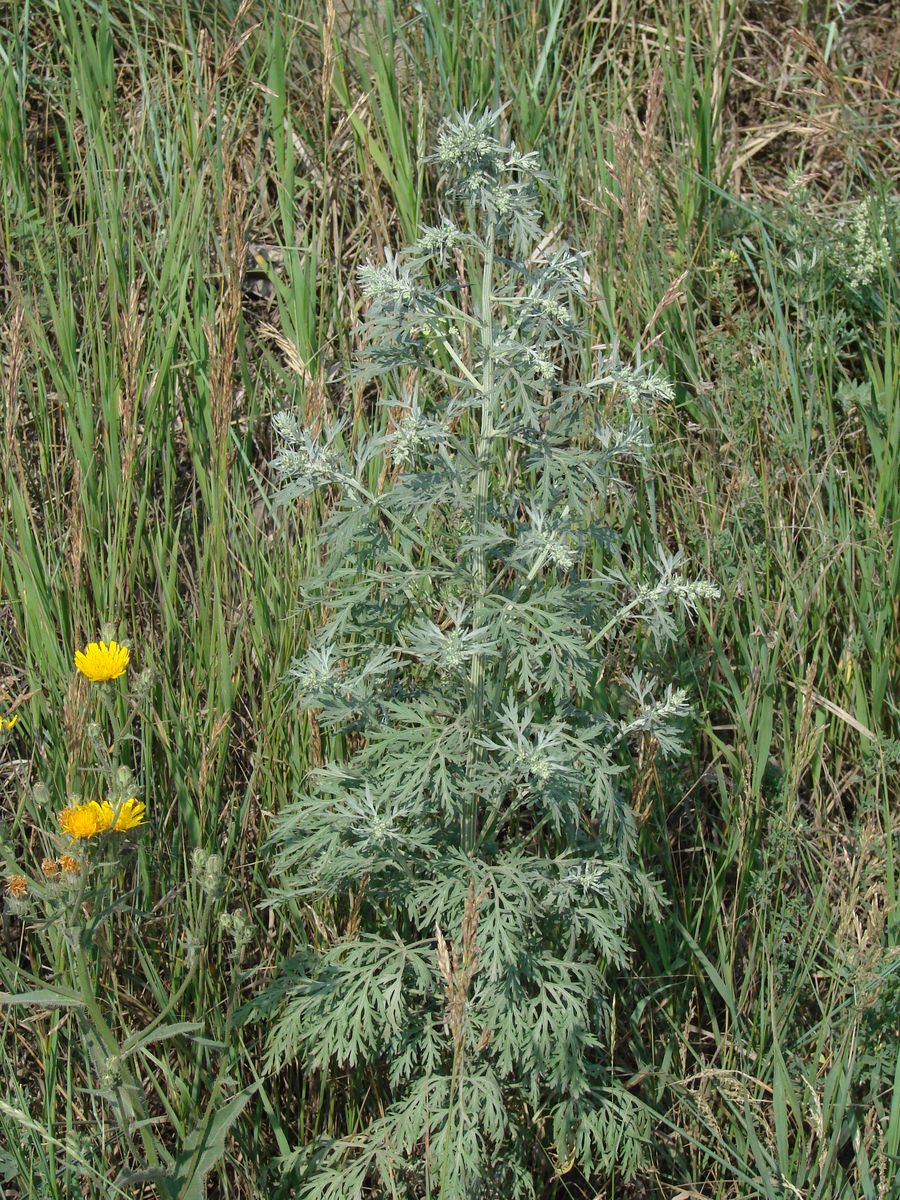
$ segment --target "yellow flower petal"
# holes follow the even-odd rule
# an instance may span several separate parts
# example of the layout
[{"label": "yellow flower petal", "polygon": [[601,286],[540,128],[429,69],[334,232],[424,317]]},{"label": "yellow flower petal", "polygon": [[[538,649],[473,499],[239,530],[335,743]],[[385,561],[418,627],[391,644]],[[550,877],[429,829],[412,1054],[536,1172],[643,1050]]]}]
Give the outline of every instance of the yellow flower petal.
[{"label": "yellow flower petal", "polygon": [[116,810],[108,801],[104,805],[110,809],[110,822],[115,818],[113,827],[116,831],[123,832],[136,828],[144,822],[146,808],[145,804],[132,797],[121,803]]},{"label": "yellow flower petal", "polygon": [[112,829],[118,832],[125,832],[144,824],[146,808],[145,804],[133,797],[114,805],[108,799],[102,802],[91,801],[65,808],[59,815],[59,822],[64,831],[75,840],[90,838]]},{"label": "yellow flower petal", "polygon": [[112,821],[112,810],[107,814],[97,800],[67,807],[60,812],[58,818],[62,829],[74,839],[79,840],[92,837],[109,828]]},{"label": "yellow flower petal", "polygon": [[130,659],[130,652],[128,648],[112,640],[108,645],[104,642],[88,644],[84,651],[77,651],[73,659],[78,670],[90,680],[96,682],[112,680],[121,676],[125,671]]},{"label": "yellow flower petal", "polygon": [[96,813],[96,819],[98,828],[98,832],[104,832],[112,827],[113,819],[113,812],[112,807],[108,801],[101,802],[91,801],[90,803]]}]

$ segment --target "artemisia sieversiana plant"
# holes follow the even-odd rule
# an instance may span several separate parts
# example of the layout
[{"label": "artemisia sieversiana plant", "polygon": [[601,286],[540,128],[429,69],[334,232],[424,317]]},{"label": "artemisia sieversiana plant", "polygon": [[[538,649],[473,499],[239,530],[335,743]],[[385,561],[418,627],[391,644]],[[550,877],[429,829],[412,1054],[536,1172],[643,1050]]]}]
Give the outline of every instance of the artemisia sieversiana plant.
[{"label": "artemisia sieversiana plant", "polygon": [[[627,801],[634,746],[643,737],[674,753],[689,709],[686,694],[640,671],[640,646],[674,637],[683,615],[716,595],[713,585],[684,577],[679,556],[660,550],[650,571],[634,579],[620,540],[634,497],[628,479],[647,452],[643,407],[672,393],[666,381],[611,357],[581,383],[585,258],[545,236],[540,224],[538,163],[496,135],[501,113],[454,118],[441,131],[435,156],[448,210],[407,249],[359,272],[368,305],[360,370],[379,384],[389,431],[350,449],[340,423],[314,435],[294,412],[277,415],[279,499],[286,503],[322,491],[329,514],[320,535],[320,571],[305,584],[300,602],[319,622],[318,635],[289,671],[301,707],[314,712],[333,754],[276,820],[274,866],[280,883],[271,903],[309,906],[310,934],[256,1008],[273,1019],[269,1067],[297,1058],[349,1088],[360,1104],[359,1123],[347,1136],[300,1147],[288,1162],[304,1197],[439,1197],[450,1200],[544,1194],[542,1181],[576,1163],[589,1179],[634,1168],[648,1125],[612,1065],[605,976],[627,960],[631,920],[660,903],[653,881],[635,859],[636,821]],[[613,424],[603,419],[611,388],[619,400]]]}]

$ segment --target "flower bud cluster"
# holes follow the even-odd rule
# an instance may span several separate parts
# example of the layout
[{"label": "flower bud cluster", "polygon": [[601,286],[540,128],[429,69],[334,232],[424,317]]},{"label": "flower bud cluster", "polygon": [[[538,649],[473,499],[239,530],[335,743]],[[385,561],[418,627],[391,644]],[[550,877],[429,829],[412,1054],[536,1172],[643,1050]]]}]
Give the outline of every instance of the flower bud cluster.
[{"label": "flower bud cluster", "polygon": [[555,772],[555,765],[552,759],[544,752],[535,748],[529,748],[518,751],[516,762],[521,768],[540,782],[545,783],[549,781]]},{"label": "flower bud cluster", "polygon": [[479,174],[486,177],[495,177],[509,162],[513,149],[501,143],[492,133],[498,113],[486,112],[477,118],[470,113],[463,115],[461,119],[446,122],[440,131],[436,150],[433,158],[445,172],[464,177]]},{"label": "flower bud cluster", "polygon": [[572,539],[553,530],[547,530],[538,535],[547,559],[557,567],[564,571],[570,570],[577,560],[576,547]]},{"label": "flower bud cluster", "polygon": [[390,448],[391,460],[396,465],[407,465],[413,461],[421,448],[427,445],[440,443],[446,435],[444,424],[428,419],[416,405],[401,419],[392,433],[388,435],[386,440]]},{"label": "flower bud cluster", "polygon": [[446,670],[456,670],[463,666],[466,660],[464,639],[460,631],[454,629],[446,638],[442,664]]},{"label": "flower bud cluster", "polygon": [[253,939],[253,929],[242,909],[236,909],[230,912],[221,913],[218,920],[220,931],[229,937],[231,945],[231,953],[237,956],[241,951]]},{"label": "flower bud cluster", "polygon": [[534,573],[544,564],[548,562],[562,571],[570,571],[578,560],[581,541],[569,524],[569,512],[566,506],[556,518],[538,508],[528,508],[528,524],[519,536],[513,556],[514,560],[530,567]]},{"label": "flower bud cluster", "polygon": [[468,242],[472,240],[471,236],[464,233],[452,222],[445,218],[439,226],[424,226],[419,236],[413,244],[410,251],[410,261],[418,266],[428,259],[435,259],[443,266],[454,251],[461,248]]},{"label": "flower bud cluster", "polygon": [[310,434],[293,414],[281,412],[272,419],[275,432],[282,442],[272,461],[273,468],[282,479],[299,486],[303,491],[311,491],[326,485],[345,483],[347,478],[341,457],[331,446],[339,430],[333,430],[324,444]]},{"label": "flower bud cluster", "polygon": [[535,289],[522,302],[521,310],[516,326],[517,330],[523,330],[527,327],[538,327],[542,332],[559,337],[570,335],[577,328],[568,307],[553,296],[543,294]]},{"label": "flower bud cluster", "polygon": [[687,611],[694,612],[699,602],[716,600],[721,592],[716,584],[704,578],[690,580],[683,577],[679,568],[682,561],[682,554],[667,554],[661,551],[658,556],[659,577],[656,582],[641,584],[636,591],[635,602],[637,608],[645,610],[655,610],[675,600]]},{"label": "flower bud cluster", "polygon": [[331,644],[321,646],[313,646],[302,657],[293,661],[288,671],[288,676],[296,685],[298,698],[328,695],[334,694],[343,682],[344,674],[340,667],[337,648]]},{"label": "flower bud cluster", "polygon": [[209,853],[205,849],[198,847],[192,852],[192,865],[193,879],[204,893],[212,899],[218,898],[222,893],[224,887],[223,866],[222,855],[215,853]]},{"label": "flower bud cluster", "polygon": [[500,123],[501,111],[487,111],[477,117],[470,113],[444,123],[433,158],[447,178],[449,195],[463,204],[479,208],[501,229],[512,228],[524,233],[534,234],[538,221],[534,182],[544,177],[536,154],[519,152],[514,144],[501,142],[493,132]]},{"label": "flower bud cluster", "polygon": [[660,372],[652,369],[646,364],[628,365],[622,362],[615,347],[607,359],[601,354],[599,360],[599,377],[595,382],[602,387],[618,389],[631,405],[638,406],[643,402],[650,405],[662,402],[672,403],[675,398],[675,391],[671,381]]},{"label": "flower bud cluster", "polygon": [[357,272],[357,278],[363,295],[384,311],[394,311],[399,313],[409,310],[422,308],[424,301],[424,295],[412,281],[410,264],[400,264],[395,257],[391,257],[382,265],[367,262],[360,266]]},{"label": "flower bud cluster", "polygon": [[847,222],[843,232],[843,244],[839,254],[840,264],[846,273],[847,281],[852,289],[859,289],[872,282],[885,263],[887,252],[884,215],[876,212],[875,197],[868,197],[859,203]]}]

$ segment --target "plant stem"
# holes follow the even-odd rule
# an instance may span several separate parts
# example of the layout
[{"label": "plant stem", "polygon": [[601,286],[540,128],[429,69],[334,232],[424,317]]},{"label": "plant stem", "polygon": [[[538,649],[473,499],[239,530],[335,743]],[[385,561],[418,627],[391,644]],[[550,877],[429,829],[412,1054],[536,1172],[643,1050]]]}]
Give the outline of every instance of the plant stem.
[{"label": "plant stem", "polygon": [[[477,453],[478,469],[475,494],[474,535],[479,538],[485,529],[489,488],[491,445],[493,436],[494,394],[493,345],[494,338],[492,301],[495,237],[495,224],[491,219],[487,232],[481,294],[481,330],[484,359],[481,390],[481,411]],[[480,652],[473,657],[470,677],[473,697],[473,733],[480,732],[484,717],[485,671],[484,654]],[[476,625],[487,591],[487,551],[483,544],[479,544],[475,552],[474,573],[477,595]],[[476,844],[478,813],[477,800],[474,795],[470,800],[463,833],[464,849],[471,853]],[[477,769],[481,756],[481,749],[476,744],[470,759],[470,770]]]},{"label": "plant stem", "polygon": [[107,1055],[116,1060],[122,1083],[117,1089],[122,1110],[127,1122],[124,1131],[130,1140],[132,1131],[130,1127],[136,1118],[139,1123],[139,1132],[148,1164],[152,1168],[158,1167],[160,1162],[157,1146],[148,1127],[143,1092],[123,1060],[120,1048],[115,1036],[103,1015],[96,996],[79,930],[75,954],[75,964],[82,998],[95,1032]]},{"label": "plant stem", "polygon": [[440,1185],[440,1196],[444,1196],[446,1192],[447,1173],[450,1159],[451,1139],[453,1128],[454,1103],[457,1090],[457,1084],[461,1063],[461,1052],[460,1041],[455,1042],[451,1074],[450,1092],[448,1102],[447,1122],[445,1140],[444,1156],[442,1165]]}]

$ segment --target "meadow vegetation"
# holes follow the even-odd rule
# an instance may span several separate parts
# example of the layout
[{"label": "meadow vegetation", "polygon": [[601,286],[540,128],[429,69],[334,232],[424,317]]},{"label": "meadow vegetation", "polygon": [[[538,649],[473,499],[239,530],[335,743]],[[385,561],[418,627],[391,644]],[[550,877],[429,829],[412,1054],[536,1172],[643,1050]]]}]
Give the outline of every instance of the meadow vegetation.
[{"label": "meadow vegetation", "polygon": [[[623,466],[627,505],[614,525],[622,566],[656,578],[661,551],[683,551],[689,579],[715,580],[671,641],[633,628],[621,651],[600,660],[602,686],[618,690],[636,663],[691,702],[677,755],[657,724],[636,730],[619,794],[633,812],[633,855],[662,904],[632,905],[616,929],[630,952],[602,953],[600,1043],[586,1058],[617,1103],[602,1152],[579,1153],[552,1129],[568,1085],[541,1077],[528,1104],[503,1097],[522,1152],[514,1181],[543,1197],[888,1200],[900,1192],[900,911],[897,904],[900,630],[900,200],[900,56],[891,4],[623,0],[336,6],[293,0],[12,0],[0,9],[0,866],[6,881],[0,940],[0,1192],[21,1198],[403,1196],[490,1194],[444,1167],[395,1170],[390,1146],[365,1177],[334,1155],[311,1176],[307,1147],[370,1148],[386,1132],[403,1046],[387,1036],[362,1068],[294,1030],[278,1042],[279,988],[316,976],[303,955],[337,962],[392,934],[365,869],[393,837],[376,789],[382,844],[363,847],[356,888],[344,862],[335,894],[310,883],[308,848],[290,859],[291,835],[330,836],[311,795],[310,769],[355,760],[383,781],[392,763],[388,738],[375,757],[360,728],[336,732],[307,658],[342,610],[314,592],[346,516],[332,476],[280,503],[279,455],[341,427],[335,447],[376,499],[396,487],[404,413],[370,372],[350,370],[371,346],[375,269],[446,214],[440,164],[427,159],[449,114],[503,109],[490,134],[536,155],[537,257],[564,242],[581,250],[565,379],[597,380],[592,416],[615,430],[638,418],[642,454]],[[485,975],[482,891],[459,871],[456,924],[414,929],[422,1011],[430,978],[446,983],[444,1037],[460,1045],[459,1004]],[[610,561],[578,525],[528,579],[608,575]],[[131,649],[123,675],[100,683],[76,668],[74,654],[100,639]],[[436,663],[448,630],[421,627],[418,661]],[[426,1120],[411,1140],[430,1164],[442,1141]],[[484,817],[459,824],[459,850],[473,856]],[[405,531],[381,531],[382,566],[404,546]],[[487,777],[503,754],[498,737],[477,752]],[[450,553],[446,521],[418,555]],[[520,823],[523,850],[537,846],[533,813]],[[560,705],[563,676],[534,683]],[[475,434],[483,417],[464,411],[455,432]],[[458,370],[446,346],[429,361]],[[488,652],[473,636],[464,663]],[[445,1129],[465,1126],[451,1103]],[[465,245],[449,261],[464,277]],[[296,706],[298,681],[316,703]]]}]

